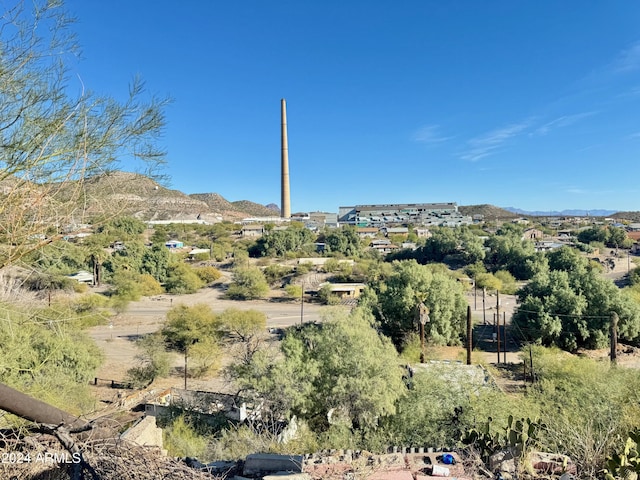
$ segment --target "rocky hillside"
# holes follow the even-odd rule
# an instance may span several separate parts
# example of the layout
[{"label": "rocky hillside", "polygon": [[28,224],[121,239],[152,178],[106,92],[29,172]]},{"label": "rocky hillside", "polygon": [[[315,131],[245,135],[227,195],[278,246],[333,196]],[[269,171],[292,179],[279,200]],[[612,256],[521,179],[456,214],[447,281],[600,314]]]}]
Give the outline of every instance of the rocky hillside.
[{"label": "rocky hillside", "polygon": [[460,206],[457,208],[463,215],[473,216],[474,215],[483,215],[485,220],[508,219],[512,219],[517,217],[516,214],[501,208],[487,204],[478,205]]},{"label": "rocky hillside", "polygon": [[124,172],[113,172],[113,173],[97,176],[87,182],[85,186],[84,202],[87,214],[114,213],[123,213],[131,215],[142,220],[185,220],[199,218],[213,223],[222,219],[233,221],[252,216],[274,216],[274,211],[262,205],[248,201],[229,202],[217,193],[188,194],[167,188],[154,180],[143,175]]},{"label": "rocky hillside", "polygon": [[628,212],[619,212],[612,215],[610,216],[613,218],[620,220],[627,220],[631,222],[636,223],[640,222],[640,212],[638,211],[632,211]]},{"label": "rocky hillside", "polygon": [[204,202],[212,211],[217,212],[225,219],[239,219],[249,217],[257,217],[274,216],[274,211],[262,205],[245,200],[230,202],[220,195],[216,193],[201,193],[188,195],[190,198]]}]

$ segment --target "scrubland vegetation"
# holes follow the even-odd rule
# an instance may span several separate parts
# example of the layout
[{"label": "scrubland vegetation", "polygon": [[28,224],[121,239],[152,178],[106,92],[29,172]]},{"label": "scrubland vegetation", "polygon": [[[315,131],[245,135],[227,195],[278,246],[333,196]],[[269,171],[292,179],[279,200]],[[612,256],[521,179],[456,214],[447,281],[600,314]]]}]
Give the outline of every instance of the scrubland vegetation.
[{"label": "scrubland vegetation", "polygon": [[[65,60],[75,47],[68,33],[68,19],[55,2],[36,2],[36,12],[26,12],[21,2],[2,19],[10,38],[0,56],[0,130],[2,134],[0,225],[0,303],[0,381],[78,415],[96,408],[87,386],[101,362],[101,353],[85,333],[87,328],[104,322],[143,296],[192,293],[218,283],[224,269],[232,277],[225,295],[239,301],[260,299],[277,290],[286,301],[304,300],[305,288],[294,281],[312,271],[312,265],[285,261],[310,256],[331,257],[321,270],[332,281],[364,282],[367,287],[353,310],[328,309],[325,321],[288,328],[281,341],[267,335],[265,315],[259,311],[231,309],[217,315],[206,305],[172,307],[161,330],[139,341],[139,364],[130,366],[129,378],[140,387],[171,372],[167,351],[179,352],[190,359],[191,375],[223,374],[250,405],[261,407],[261,419],[237,426],[221,418],[209,425],[194,413],[178,412],[165,420],[167,446],[173,455],[198,455],[202,460],[236,458],[255,451],[305,453],[329,447],[382,451],[389,445],[471,448],[481,459],[501,448],[536,449],[568,454],[578,464],[580,477],[626,477],[639,470],[637,453],[640,427],[640,375],[637,370],[591,359],[581,354],[608,345],[611,314],[617,314],[619,340],[638,347],[640,340],[640,272],[633,270],[624,289],[601,275],[606,266],[588,259],[583,253],[631,246],[623,228],[593,225],[577,232],[577,242],[548,253],[537,252],[518,225],[508,224],[432,229],[430,238],[419,238],[411,225],[405,239],[416,243],[416,249],[402,249],[383,258],[351,227],[313,232],[298,223],[281,230],[266,224],[266,234],[257,241],[238,238],[238,226],[228,222],[211,225],[163,225],[150,230],[138,219],[121,214],[132,191],[113,196],[113,184],[90,190],[118,169],[118,157],[138,162],[145,171],[154,172],[164,159],[155,142],[162,134],[164,99],[145,98],[141,82],[134,81],[124,102],[91,94],[70,97],[66,86],[71,71]],[[515,393],[506,393],[489,381],[481,384],[442,365],[411,372],[406,365],[415,361],[420,348],[416,335],[421,308],[431,317],[425,326],[428,345],[461,346],[466,334],[466,289],[470,278],[483,289],[517,294],[519,305],[512,326],[525,346],[524,359],[533,359],[536,380]],[[78,218],[90,219],[92,234],[74,244],[64,230]],[[175,238],[208,252],[187,260],[187,254],[171,252],[163,244]],[[93,294],[68,276],[85,269],[104,290]],[[296,419],[297,432],[289,442],[279,441],[283,425]],[[336,302],[327,286],[318,292],[320,302]],[[8,414],[0,418],[3,427],[22,423]],[[507,374],[487,367],[494,377]],[[223,369],[222,354],[232,359]]]}]

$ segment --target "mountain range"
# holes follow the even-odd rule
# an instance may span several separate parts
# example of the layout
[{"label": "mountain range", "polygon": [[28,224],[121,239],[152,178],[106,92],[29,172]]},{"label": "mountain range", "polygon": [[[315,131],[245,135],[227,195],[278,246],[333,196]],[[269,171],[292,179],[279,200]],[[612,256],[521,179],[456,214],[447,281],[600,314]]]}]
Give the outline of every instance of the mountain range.
[{"label": "mountain range", "polygon": [[[110,202],[94,201],[91,209],[95,213],[99,212],[102,204],[120,202],[123,207],[123,212],[143,220],[193,220],[198,218],[212,223],[221,220],[237,221],[249,217],[271,217],[280,215],[278,206],[274,204],[263,205],[247,200],[229,201],[217,193],[204,193],[186,194],[180,191],[167,188],[153,179],[139,174],[123,172],[115,172],[95,177],[86,182],[85,186],[87,198],[100,199],[108,198]],[[590,216],[597,217],[610,216],[637,221],[640,216],[639,212],[624,212],[616,213],[610,210],[527,211],[511,207],[502,208],[487,204],[480,205],[459,206],[459,211],[465,215],[482,215],[486,220],[502,219],[506,220],[521,216]]]},{"label": "mountain range", "polygon": [[515,213],[519,215],[552,217],[553,216],[581,216],[604,217],[610,216],[617,212],[616,210],[604,210],[600,209],[592,210],[587,210],[573,209],[558,211],[528,211],[512,207],[504,207],[505,210]]}]

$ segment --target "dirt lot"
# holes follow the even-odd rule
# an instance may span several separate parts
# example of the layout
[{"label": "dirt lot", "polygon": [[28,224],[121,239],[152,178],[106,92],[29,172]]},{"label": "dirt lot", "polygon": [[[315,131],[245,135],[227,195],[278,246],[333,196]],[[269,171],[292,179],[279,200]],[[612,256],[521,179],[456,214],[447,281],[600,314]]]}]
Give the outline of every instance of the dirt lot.
[{"label": "dirt lot", "polygon": [[[89,331],[90,336],[94,339],[105,355],[105,361],[97,373],[98,379],[121,381],[125,379],[127,370],[137,363],[136,357],[138,351],[134,341],[141,336],[159,330],[164,323],[167,311],[178,304],[193,305],[202,303],[210,306],[214,312],[221,312],[228,308],[253,309],[264,312],[267,316],[267,326],[271,328],[286,327],[300,322],[302,317],[307,321],[320,321],[322,312],[328,308],[314,303],[305,302],[302,308],[300,302],[274,298],[264,300],[236,301],[223,298],[223,290],[219,288],[206,288],[194,294],[186,295],[161,295],[130,303],[125,312],[116,316],[110,324],[93,327]],[[176,375],[161,381],[163,386],[183,386],[183,379],[180,372],[185,359],[179,354],[173,354]],[[189,381],[190,388],[219,389],[223,387],[219,378]],[[114,394],[110,388],[107,392],[102,392],[101,396]]]}]

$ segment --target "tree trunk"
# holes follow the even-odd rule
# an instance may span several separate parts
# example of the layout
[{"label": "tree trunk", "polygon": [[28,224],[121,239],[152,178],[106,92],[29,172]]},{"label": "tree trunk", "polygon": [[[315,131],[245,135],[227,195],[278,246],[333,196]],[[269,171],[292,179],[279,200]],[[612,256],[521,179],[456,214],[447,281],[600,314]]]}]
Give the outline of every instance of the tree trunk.
[{"label": "tree trunk", "polygon": [[4,410],[22,418],[40,424],[51,425],[55,426],[64,425],[69,432],[85,430],[91,428],[88,423],[59,409],[39,400],[35,399],[12,388],[0,383],[0,409]]}]

